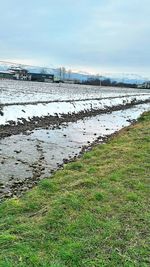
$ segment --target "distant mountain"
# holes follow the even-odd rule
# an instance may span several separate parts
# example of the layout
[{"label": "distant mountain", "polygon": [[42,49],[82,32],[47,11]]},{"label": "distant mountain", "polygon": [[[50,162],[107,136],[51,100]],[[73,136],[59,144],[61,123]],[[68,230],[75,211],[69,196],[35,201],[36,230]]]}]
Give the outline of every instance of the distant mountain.
[{"label": "distant mountain", "polygon": [[[146,78],[145,78],[139,75],[133,74],[120,73],[118,74],[106,73],[101,76],[101,80],[110,79],[112,83],[114,81],[115,81],[119,83],[136,84],[141,84],[148,81],[150,79]],[[49,68],[39,67],[33,67],[22,65],[19,66],[23,67],[32,73],[41,73],[54,74],[55,76],[59,78],[60,76],[60,69]],[[84,81],[91,78],[99,78],[99,77],[95,75],[91,75],[86,73],[74,72],[65,72],[61,75],[66,79],[75,79],[80,81]],[[11,65],[7,64],[0,64],[0,71],[5,71],[12,67],[12,63]],[[15,63],[14,65],[16,65]]]},{"label": "distant mountain", "polygon": [[123,83],[132,84],[141,84],[149,80],[149,79],[136,74],[121,73],[119,74],[107,74],[107,77],[109,77],[111,81],[115,81]]},{"label": "distant mountain", "polygon": [[0,63],[0,71],[4,71],[8,70],[8,67],[4,65],[1,65]]}]

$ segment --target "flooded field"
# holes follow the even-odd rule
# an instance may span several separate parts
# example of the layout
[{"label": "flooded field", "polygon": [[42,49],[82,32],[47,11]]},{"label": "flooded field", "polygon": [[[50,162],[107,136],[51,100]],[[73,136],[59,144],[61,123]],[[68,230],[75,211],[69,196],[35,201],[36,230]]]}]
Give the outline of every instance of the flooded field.
[{"label": "flooded field", "polygon": [[150,110],[150,92],[147,90],[104,88],[74,85],[37,83],[14,81],[0,81],[0,171],[0,198],[9,197],[20,194],[36,184],[39,179],[50,176],[52,172],[59,168],[67,161],[75,158],[90,147],[94,142],[104,142],[108,136],[128,125],[135,120],[145,111]]}]

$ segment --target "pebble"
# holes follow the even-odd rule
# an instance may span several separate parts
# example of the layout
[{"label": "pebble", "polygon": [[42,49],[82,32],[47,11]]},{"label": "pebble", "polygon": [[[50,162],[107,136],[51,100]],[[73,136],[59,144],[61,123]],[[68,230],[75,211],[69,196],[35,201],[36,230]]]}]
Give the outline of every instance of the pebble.
[{"label": "pebble", "polygon": [[21,150],[14,150],[14,152],[18,154],[22,152]]}]

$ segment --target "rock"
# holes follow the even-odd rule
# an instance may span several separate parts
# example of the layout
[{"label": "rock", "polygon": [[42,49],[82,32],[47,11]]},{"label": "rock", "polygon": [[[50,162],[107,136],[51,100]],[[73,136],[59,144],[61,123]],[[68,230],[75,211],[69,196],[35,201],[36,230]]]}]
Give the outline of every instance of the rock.
[{"label": "rock", "polygon": [[6,187],[3,185],[4,184],[0,185],[1,189],[4,189]]},{"label": "rock", "polygon": [[29,190],[28,189],[28,187],[24,187],[20,190],[25,191]]},{"label": "rock", "polygon": [[12,194],[9,190],[9,192],[5,194],[5,198],[8,198],[12,196]]},{"label": "rock", "polygon": [[4,114],[4,113],[1,109],[0,111],[0,115],[3,116]]},{"label": "rock", "polygon": [[68,163],[68,159],[63,159],[63,163]]},{"label": "rock", "polygon": [[14,152],[18,154],[22,152],[22,150],[14,150]]}]

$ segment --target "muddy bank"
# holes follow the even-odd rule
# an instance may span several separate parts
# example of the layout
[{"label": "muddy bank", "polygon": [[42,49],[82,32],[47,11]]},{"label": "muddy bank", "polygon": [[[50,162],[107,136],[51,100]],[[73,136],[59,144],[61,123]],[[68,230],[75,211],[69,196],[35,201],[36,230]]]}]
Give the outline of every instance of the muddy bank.
[{"label": "muddy bank", "polygon": [[[0,182],[0,202],[8,198],[15,197],[19,197],[24,193],[38,184],[39,180],[40,180],[47,177],[48,176],[43,176],[45,168],[44,165],[44,155],[41,155],[38,162],[29,165],[31,166],[28,166],[32,169],[31,176],[23,180],[16,177],[15,181],[14,182],[14,177],[13,173],[12,175],[8,182],[4,184],[1,180]],[[82,156],[85,152],[89,151],[96,145],[101,144],[105,142],[116,133],[115,131],[115,133],[105,136],[100,136],[94,141],[90,144],[86,146],[85,145],[80,147],[81,151],[73,156],[69,156],[68,158],[63,158],[62,163],[58,163],[55,165],[58,165],[50,170],[49,169],[49,173],[48,177],[52,177],[50,176],[55,172],[60,169],[63,169],[64,164],[75,161],[78,158]],[[16,161],[16,165],[18,165],[20,161],[21,163],[26,165],[28,163],[19,159],[17,163]],[[6,159],[5,156],[1,162],[3,165]],[[20,151],[16,151],[16,153],[20,153]]]},{"label": "muddy bank", "polygon": [[112,112],[112,111],[123,110],[130,108],[136,105],[147,103],[149,103],[150,101],[148,98],[147,100],[143,100],[135,102],[134,100],[124,105],[117,105],[113,107],[107,107],[104,109],[94,109],[81,111],[77,113],[73,113],[61,114],[58,116],[57,112],[54,116],[34,117],[28,119],[30,120],[26,120],[25,118],[20,118],[20,120],[16,123],[13,121],[9,121],[9,124],[4,125],[0,125],[0,139],[13,135],[16,135],[21,133],[24,134],[28,134],[32,131],[39,128],[47,128],[51,127],[52,129],[59,128],[62,124],[71,122],[75,122],[79,120],[84,118]]}]

